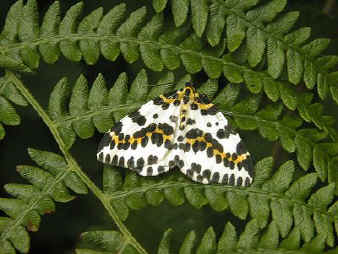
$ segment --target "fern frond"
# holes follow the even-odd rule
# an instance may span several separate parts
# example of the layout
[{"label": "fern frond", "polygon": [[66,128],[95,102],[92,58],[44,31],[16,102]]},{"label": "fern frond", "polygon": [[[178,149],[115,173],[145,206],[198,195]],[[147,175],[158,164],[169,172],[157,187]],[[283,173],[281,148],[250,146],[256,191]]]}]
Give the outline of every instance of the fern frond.
[{"label": "fern frond", "polygon": [[[245,41],[247,52],[247,62],[251,67],[255,67],[266,60],[266,72],[274,79],[280,78],[285,68],[287,73],[289,82],[296,85],[303,81],[308,89],[313,89],[317,84],[317,91],[321,99],[325,98],[329,92],[334,100],[338,102],[337,98],[338,94],[336,80],[332,80],[332,74],[330,73],[338,63],[338,57],[334,55],[322,56],[320,55],[328,48],[330,40],[325,38],[315,39],[309,42],[307,42],[310,37],[311,30],[308,26],[292,30],[296,23],[299,16],[299,12],[290,12],[282,13],[288,1],[272,0],[258,5],[259,1],[255,0],[249,1],[245,0],[239,1],[225,0],[214,0],[210,2],[208,7],[198,8],[200,4],[192,3],[190,8],[191,10],[191,18],[194,30],[200,38],[205,31],[207,41],[210,45],[215,46],[219,44],[226,33],[227,47],[230,52],[235,52]],[[171,9],[175,22],[176,26],[181,26],[188,17],[188,13],[189,3],[181,4],[185,7],[181,9],[175,8],[177,1],[172,1]],[[194,12],[195,5],[200,11]],[[165,10],[162,5],[161,10]]]},{"label": "fern frond", "polygon": [[330,247],[334,246],[334,235],[333,226],[337,219],[335,212],[337,204],[333,203],[335,188],[335,183],[320,188],[310,195],[318,180],[318,174],[311,173],[294,180],[295,167],[292,161],[286,162],[272,175],[273,159],[269,157],[258,162],[255,167],[256,176],[252,188],[238,188],[229,186],[213,185],[204,186],[192,183],[181,175],[173,175],[151,179],[140,177],[129,171],[125,173],[127,177],[123,178],[119,169],[105,166],[103,176],[103,188],[123,221],[128,217],[130,210],[141,209],[148,205],[158,206],[165,198],[171,204],[175,206],[181,205],[186,201],[196,208],[209,204],[214,210],[219,211],[229,210],[240,219],[246,219],[248,215],[256,219],[260,228],[265,228],[269,221],[270,215],[275,222],[281,236],[286,237],[291,230],[296,227],[304,241],[308,242],[318,234],[325,235],[325,241]]},{"label": "fern frond", "polygon": [[30,243],[28,231],[37,231],[40,225],[41,215],[52,213],[55,211],[55,202],[69,202],[75,198],[69,191],[70,190],[78,194],[86,194],[88,190],[76,174],[70,170],[66,162],[63,157],[54,153],[29,148],[28,152],[31,158],[39,167],[24,165],[17,166],[17,170],[20,175],[27,180],[31,184],[6,184],[4,187],[7,192],[16,198],[0,198],[0,209],[9,216],[7,217],[0,217],[0,249],[7,251],[3,253],[15,253],[14,248],[23,253],[27,253],[30,247]]},{"label": "fern frond", "polygon": [[[196,233],[193,230],[188,233],[183,240],[179,240],[179,249],[178,253],[183,254],[189,254],[193,253],[200,254],[207,254],[212,253],[216,254],[229,253],[269,253],[276,254],[321,253],[332,253],[338,249],[333,249],[327,252],[324,252],[325,238],[322,234],[317,236],[307,243],[302,243],[299,230],[295,227],[289,234],[280,240],[280,236],[277,225],[274,220],[268,225],[266,229],[261,229],[256,219],[253,219],[246,223],[243,232],[236,232],[236,229],[231,222],[227,222],[223,231],[220,237],[216,237],[213,227],[209,227],[201,237],[201,241],[197,241]],[[127,244],[119,233],[115,231],[90,231],[82,234],[82,238],[76,250],[76,254],[85,254],[94,253],[103,254],[108,252],[129,253],[138,253]],[[168,229],[164,234],[158,246],[157,254],[162,254],[173,253],[172,240],[174,233],[173,229]]]},{"label": "fern frond", "polygon": [[[330,43],[327,39],[310,40],[310,28],[304,27],[294,30],[299,12],[284,12],[286,0],[269,0],[260,2],[256,0],[170,0],[152,0],[156,15],[149,15],[147,8],[143,7],[130,12],[124,3],[115,6],[105,14],[101,6],[83,17],[83,2],[73,5],[61,16],[59,2],[55,1],[42,16],[38,11],[36,0],[19,0],[9,9],[0,38],[0,67],[6,68],[6,75],[0,79],[0,140],[4,135],[3,125],[18,125],[21,119],[13,105],[25,106],[29,103],[47,126],[64,156],[29,148],[29,154],[38,166],[18,166],[18,171],[31,184],[7,184],[4,189],[15,198],[0,198],[0,210],[7,214],[0,218],[0,253],[28,252],[30,243],[28,231],[38,231],[43,214],[54,212],[55,202],[68,202],[75,197],[70,193],[85,194],[88,187],[102,204],[119,231],[96,231],[83,233],[83,244],[77,249],[77,253],[147,253],[121,221],[127,219],[132,210],[142,209],[150,205],[157,206],[166,201],[176,207],[187,202],[196,209],[209,205],[217,212],[227,211],[247,224],[243,232],[228,223],[221,237],[210,227],[196,245],[196,234],[192,231],[186,236],[179,253],[261,253],[322,253],[327,250],[335,252],[338,227],[338,173],[338,136],[334,120],[322,103],[329,93],[338,105],[338,72],[332,72],[338,63],[338,57],[321,55]],[[152,178],[141,177],[128,170],[103,166],[103,191],[95,185],[68,152],[78,136],[83,139],[91,138],[96,130],[102,133],[111,128],[116,121],[158,95],[176,90],[195,78],[190,75],[203,72],[210,78],[202,84],[197,80],[198,91],[207,95],[239,130],[257,130],[263,138],[280,146],[298,161],[300,171],[290,158],[274,170],[272,157],[257,161],[253,186],[246,188],[216,185],[202,185],[193,183],[181,174],[171,173]],[[160,73],[155,83],[143,68],[131,82],[125,73],[120,74],[112,86],[108,86],[100,73],[91,86],[83,74],[71,85],[64,77],[55,85],[50,96],[47,113],[39,104],[17,75],[9,71],[32,72],[38,69],[41,60],[53,64],[63,56],[70,61],[83,61],[88,65],[95,65],[101,56],[110,61],[115,61],[119,57],[129,63],[139,61],[151,70]],[[167,230],[159,246],[158,254],[170,253],[170,237],[173,231]],[[186,75],[179,78],[173,71],[181,68]],[[223,75],[230,82],[224,86],[219,83]],[[304,83],[309,90],[304,91],[298,83]],[[172,11],[172,16],[166,14],[167,5]]]},{"label": "fern frond", "polygon": [[76,254],[90,254],[94,253],[99,254],[114,253],[127,254],[135,254],[140,253],[128,243],[119,232],[115,231],[103,230],[101,231],[93,231],[85,232],[81,234],[81,240],[77,247],[75,251]]},{"label": "fern frond", "polygon": [[[291,85],[283,84],[274,80],[276,77],[263,72],[255,71],[244,65],[238,65],[230,54],[225,54],[225,40],[220,40],[216,47],[207,46],[202,38],[197,37],[204,28],[205,13],[209,13],[203,0],[200,5],[196,4],[192,13],[193,27],[203,27],[197,29],[196,34],[192,33],[188,23],[178,28],[170,28],[164,32],[162,28],[165,24],[161,14],[155,15],[150,21],[146,23],[146,9],[142,8],[135,11],[126,17],[126,4],[121,4],[116,6],[104,16],[101,8],[95,10],[87,16],[77,22],[84,4],[78,3],[70,8],[61,21],[59,17],[59,3],[55,2],[50,7],[43,18],[41,28],[38,27],[35,8],[35,0],[30,0],[23,8],[20,0],[10,9],[0,42],[3,61],[0,66],[25,71],[38,68],[40,54],[46,62],[53,63],[59,58],[60,52],[68,59],[72,61],[79,61],[83,58],[87,64],[91,65],[96,63],[101,53],[107,60],[115,61],[121,52],[127,62],[132,63],[141,58],[147,67],[155,71],[162,71],[165,67],[171,70],[177,69],[182,63],[188,72],[195,73],[203,68],[211,79],[218,78],[223,73],[228,80],[235,83],[245,82],[252,93],[258,93],[263,90],[274,101],[281,97],[284,103],[285,94],[290,93]],[[323,99],[328,90],[332,91],[333,98],[337,98],[334,75],[318,71],[318,93]],[[263,8],[266,13],[265,22],[275,17],[280,7],[277,1],[272,1],[271,4],[248,11],[252,17]],[[19,20],[12,21],[14,15],[19,15],[23,10],[26,16],[31,17],[25,22],[35,29],[27,29],[31,32],[21,32]],[[303,53],[303,55],[318,55],[323,47],[321,41],[315,41],[307,47],[311,52]],[[298,51],[291,50],[287,49],[290,64],[297,64]],[[335,57],[326,56],[317,61],[329,60],[329,64],[322,64],[327,70],[335,66]],[[262,59],[265,45],[262,50],[253,49],[249,52],[260,53],[259,57],[249,55],[249,59]],[[224,3],[215,1],[216,7],[210,7],[211,9],[224,10]],[[236,19],[244,19],[240,9],[235,14],[230,14],[229,19],[234,15]],[[242,0],[238,7],[246,9],[256,2],[244,4]],[[246,26],[244,29],[244,37],[237,41],[237,46],[229,51],[237,49],[245,37]],[[291,110],[295,109],[295,102],[291,103],[287,102],[286,104]],[[298,73],[297,68],[290,66],[290,72]],[[259,27],[257,31],[252,33],[252,27],[248,27],[248,33],[258,34]],[[278,57],[267,58],[284,63]],[[240,38],[235,33],[227,37]],[[289,22],[289,17],[279,26]],[[269,65],[274,67],[278,66],[275,62]],[[280,74],[284,65],[282,64],[278,72]],[[265,31],[264,39],[270,34]],[[226,15],[226,11],[220,11],[222,15]],[[231,40],[227,38],[228,48]],[[283,3],[280,11],[285,7]],[[18,34],[19,41],[15,39]],[[263,22],[259,18],[257,22]],[[296,35],[290,35],[291,39]],[[273,53],[271,49],[268,55]],[[275,11],[272,16],[271,10]],[[247,21],[246,25],[252,24]],[[18,26],[13,26],[13,22]]]},{"label": "fern frond", "polygon": [[[328,47],[329,43],[329,39],[316,39],[306,43],[310,35],[310,28],[306,27],[291,31],[299,16],[299,12],[289,12],[278,15],[285,7],[287,1],[270,1],[265,4],[249,10],[245,14],[245,9],[236,7],[241,4],[229,1],[221,1],[217,0],[213,1],[212,8],[218,11],[216,15],[221,16],[217,20],[221,19],[226,20],[226,25],[228,44],[228,49],[232,51],[236,50],[246,38],[246,42],[248,57],[248,62],[250,66],[255,67],[266,58],[267,72],[275,79],[279,78],[286,67],[289,82],[293,84],[299,84],[302,80],[308,89],[313,89],[317,83],[317,92],[322,100],[328,95],[328,87],[332,85],[333,89],[337,86],[334,82],[329,82],[330,71],[337,65],[338,61],[337,56],[319,56]],[[336,99],[336,93],[332,90],[331,96]],[[223,29],[219,29],[220,35]],[[321,64],[328,60],[327,64]],[[209,38],[209,43],[213,43]]]},{"label": "fern frond", "polygon": [[0,77],[0,140],[5,137],[5,130],[3,124],[6,125],[13,126],[20,125],[21,119],[17,112],[12,104],[15,104],[19,106],[27,106],[27,102],[12,83],[5,77]]}]

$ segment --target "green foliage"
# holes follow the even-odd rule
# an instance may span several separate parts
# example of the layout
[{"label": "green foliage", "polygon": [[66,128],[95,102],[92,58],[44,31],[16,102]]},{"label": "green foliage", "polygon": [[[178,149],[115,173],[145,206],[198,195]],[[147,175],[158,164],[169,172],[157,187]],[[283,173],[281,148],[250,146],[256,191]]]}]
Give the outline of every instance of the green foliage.
[{"label": "green foliage", "polygon": [[[41,215],[55,212],[55,201],[63,203],[72,201],[76,194],[85,194],[90,190],[101,203],[117,227],[111,230],[93,230],[82,234],[75,253],[148,253],[123,224],[132,212],[149,206],[158,207],[165,201],[175,207],[187,204],[197,210],[209,205],[215,212],[224,214],[226,224],[222,234],[209,227],[202,236],[192,229],[179,244],[178,253],[333,253],[337,251],[336,243],[338,228],[338,135],[334,116],[329,114],[336,109],[338,102],[338,56],[322,54],[330,46],[327,38],[310,39],[311,28],[296,26],[299,12],[287,11],[287,0],[255,0],[151,0],[153,10],[143,6],[135,10],[125,2],[106,10],[100,7],[83,16],[84,3],[78,2],[61,14],[61,7],[58,1],[53,2],[42,16],[35,0],[18,0],[8,11],[0,37],[0,66],[6,73],[0,79],[0,140],[6,135],[3,125],[19,125],[22,121],[13,104],[23,106],[31,105],[48,127],[63,155],[29,148],[28,153],[37,166],[20,165],[16,170],[29,184],[6,184],[4,188],[12,197],[0,199],[0,208],[7,216],[0,217],[0,253],[13,254],[17,252],[28,253],[30,246],[29,231],[38,231],[41,221]],[[158,95],[174,91],[184,86],[186,81],[193,81],[199,92],[207,95],[229,119],[236,130],[259,133],[259,138],[274,144],[273,157],[257,158],[255,166],[255,175],[253,185],[246,188],[217,185],[203,185],[192,182],[180,174],[174,172],[156,177],[141,177],[129,171],[114,167],[104,166],[102,178],[102,190],[89,178],[71,155],[70,150],[77,139],[90,139],[96,132],[103,133],[110,129],[116,121]],[[56,63],[62,56],[68,61],[94,65],[102,58],[113,62],[119,59],[129,64],[137,62],[140,67],[132,81],[124,71],[109,85],[102,73],[90,84],[84,73],[78,76],[72,85],[66,77],[54,82],[47,109],[43,109],[22,82],[26,73],[37,74],[41,59],[48,64]],[[162,239],[158,244],[158,254],[172,253],[174,248],[171,243],[175,231],[168,224]],[[227,214],[232,214],[239,226],[229,221]],[[200,81],[202,71],[207,78]],[[257,143],[254,148],[260,149],[262,145]],[[327,110],[330,103],[333,110]]]},{"label": "green foliage", "polygon": [[88,191],[86,186],[75,173],[71,171],[63,157],[54,153],[29,148],[28,152],[31,158],[39,167],[24,165],[17,166],[18,173],[31,184],[19,184],[11,183],[4,186],[5,190],[15,198],[0,198],[0,209],[9,217],[0,217],[1,224],[0,231],[0,249],[6,251],[2,253],[15,253],[14,248],[23,253],[28,252],[30,244],[29,236],[27,231],[36,232],[39,228],[41,220],[41,215],[55,213],[55,201],[64,203],[73,200],[75,197],[68,191],[71,190],[78,194],[86,194]]},{"label": "green foliage", "polygon": [[240,219],[244,220],[249,216],[257,220],[258,227],[262,229],[266,227],[271,216],[281,237],[286,237],[295,226],[300,234],[300,238],[306,243],[315,237],[315,231],[322,232],[328,245],[334,246],[333,222],[335,214],[328,211],[327,206],[335,207],[337,204],[332,204],[335,194],[335,185],[331,184],[317,190],[313,189],[318,180],[318,173],[307,174],[295,180],[294,175],[296,169],[292,161],[287,161],[273,174],[272,157],[267,157],[258,162],[255,167],[256,173],[253,186],[249,188],[236,188],[213,185],[202,186],[198,184],[193,184],[188,180],[180,175],[172,175],[168,177],[155,177],[151,179],[138,177],[134,172],[127,172],[126,177],[123,178],[119,169],[108,166],[104,166],[103,180],[104,184],[104,190],[122,220],[126,220],[131,211],[141,209],[148,205],[158,206],[166,199],[171,205],[176,206],[182,205],[186,201],[195,208],[199,209],[203,206],[208,204],[217,212],[228,210]]},{"label": "green foliage", "polygon": [[81,235],[81,241],[79,245],[81,246],[76,249],[76,254],[90,254],[95,253],[99,254],[112,253],[131,254],[135,254],[139,253],[127,242],[119,232],[113,231],[94,231],[90,232],[86,232]]},{"label": "green foliage", "polygon": [[1,77],[0,80],[0,140],[5,137],[5,130],[3,124],[12,126],[19,125],[21,121],[20,117],[17,113],[12,103],[21,106],[28,106],[27,102],[23,96],[19,92],[15,86],[7,79],[5,77]]},{"label": "green foliage", "polygon": [[[150,20],[146,20],[147,10],[143,7],[126,16],[126,4],[117,5],[104,16],[102,8],[98,8],[80,20],[83,7],[81,2],[72,6],[61,20],[59,3],[55,2],[50,6],[42,20],[41,29],[39,25],[37,9],[35,0],[29,0],[25,6],[19,0],[10,10],[0,40],[2,51],[1,67],[24,71],[31,71],[39,67],[40,56],[48,63],[54,63],[62,53],[70,61],[78,61],[82,59],[89,65],[96,64],[101,53],[108,60],[115,61],[121,52],[127,62],[132,63],[140,58],[149,69],[161,72],[165,67],[171,70],[177,69],[182,64],[189,73],[197,73],[203,68],[210,78],[217,78],[223,73],[232,82],[239,83],[244,81],[253,93],[258,93],[266,86],[276,86],[275,80],[280,78],[285,67],[290,84],[298,85],[302,80],[308,89],[313,89],[317,82],[318,94],[323,100],[330,91],[333,99],[337,102],[336,73],[331,71],[338,62],[337,56],[320,56],[329,44],[329,39],[316,39],[306,43],[310,35],[310,28],[301,28],[291,31],[299,16],[299,12],[289,12],[278,15],[285,7],[286,1],[275,0],[259,6],[257,0],[227,1],[215,0],[211,2],[200,0],[189,5],[187,1],[172,1],[171,7],[176,26],[164,29],[163,14],[156,14]],[[267,88],[263,90],[275,100],[279,99],[278,89],[283,101],[283,94],[288,93],[292,86],[286,84],[276,89]],[[248,65],[238,65],[235,54],[245,42],[246,48],[246,59]],[[164,10],[169,1],[153,1],[154,8],[158,13]],[[265,71],[256,71],[251,68],[263,63]],[[24,43],[19,49],[10,46],[18,40]],[[191,7],[191,25],[186,21],[189,11]],[[16,17],[22,13],[25,18],[20,21]],[[226,26],[226,43],[222,32]],[[205,34],[208,44],[201,38]],[[29,41],[37,41],[30,47]],[[49,42],[43,38],[53,37]],[[289,102],[285,105],[294,109]]]},{"label": "green foliage", "polygon": [[[280,241],[280,236],[277,225],[272,221],[265,230],[261,230],[255,218],[246,223],[244,230],[240,233],[236,232],[236,228],[228,221],[221,236],[217,239],[214,231],[212,227],[208,228],[198,243],[196,239],[195,231],[190,231],[181,243],[179,250],[179,254],[189,254],[193,253],[202,254],[244,253],[289,253],[293,254],[308,253],[332,253],[330,252],[324,252],[324,238],[320,235],[309,242],[304,244],[300,242],[300,233],[296,228]],[[94,253],[102,254],[109,252],[130,253],[139,253],[124,242],[120,234],[115,231],[92,231],[83,233],[83,236],[76,251],[77,254],[89,254],[94,252],[91,251],[98,250]],[[174,253],[171,246],[171,236],[174,234],[170,228],[164,233],[163,237],[158,246],[158,254]],[[92,248],[86,248],[81,246],[92,246]],[[192,252],[194,248],[197,252]]]}]

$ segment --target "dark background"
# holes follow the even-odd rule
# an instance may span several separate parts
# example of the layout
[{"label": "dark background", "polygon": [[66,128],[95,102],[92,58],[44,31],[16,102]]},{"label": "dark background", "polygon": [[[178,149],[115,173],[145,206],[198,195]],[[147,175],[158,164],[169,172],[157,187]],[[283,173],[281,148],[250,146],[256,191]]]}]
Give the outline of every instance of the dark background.
[{"label": "dark background", "polygon": [[[127,225],[133,234],[150,253],[154,253],[164,231],[169,227],[174,228],[174,246],[182,242],[184,236],[193,228],[199,236],[210,226],[214,227],[215,232],[219,235],[223,231],[225,223],[229,220],[235,225],[244,224],[228,212],[216,213],[208,205],[199,210],[194,209],[187,205],[175,208],[165,201],[158,207],[150,207],[137,211],[132,211],[127,221]],[[113,228],[111,220],[97,199],[91,194],[79,196],[72,202],[65,204],[56,203],[56,214],[42,216],[40,231],[31,234],[31,253],[43,253],[47,254],[72,253],[81,233],[85,231],[96,229],[109,229]],[[22,121],[21,125],[13,127],[6,127],[6,137],[1,141],[0,152],[0,189],[1,197],[8,197],[1,186],[7,183],[25,183],[16,172],[16,165],[25,164],[33,164],[27,153],[28,147],[60,153],[58,148],[48,129],[30,106],[26,107],[16,107]],[[45,109],[47,107],[50,94],[57,81],[63,77],[67,77],[71,84],[82,73],[87,77],[89,84],[93,82],[98,73],[102,73],[106,79],[108,88],[121,72],[127,72],[130,81],[143,66],[139,61],[131,65],[126,64],[121,56],[114,62],[105,61],[101,56],[98,63],[93,66],[87,66],[83,61],[79,63],[70,62],[62,57],[53,65],[48,65],[41,61],[40,66],[36,73],[32,75],[23,75],[22,80]],[[312,26],[312,38],[325,37],[334,39],[327,53],[337,54],[338,20],[337,5],[329,6],[336,1],[300,0],[289,0],[287,10],[299,10],[301,14],[297,26]],[[100,187],[101,185],[102,166],[95,160],[96,148],[102,134],[96,133],[94,137],[87,140],[77,139],[71,150],[73,155],[85,171]],[[252,154],[258,159],[271,154],[271,144],[263,140],[256,131],[254,132],[241,132]],[[104,7],[104,14],[121,1],[104,0],[100,1],[90,1],[85,2],[84,16],[100,6]],[[16,1],[0,0],[0,27],[2,27],[9,7]],[[143,5],[148,5],[148,16],[152,13],[151,1],[131,1],[126,1],[130,12]],[[40,21],[48,6],[54,1],[48,0],[39,0]],[[61,1],[62,15],[72,5],[79,1]],[[328,112],[337,116],[336,107],[329,99],[325,108]],[[147,71],[150,80],[156,80],[154,73]],[[254,150],[258,143],[266,149]],[[202,73],[201,75],[202,80],[206,78]]]}]

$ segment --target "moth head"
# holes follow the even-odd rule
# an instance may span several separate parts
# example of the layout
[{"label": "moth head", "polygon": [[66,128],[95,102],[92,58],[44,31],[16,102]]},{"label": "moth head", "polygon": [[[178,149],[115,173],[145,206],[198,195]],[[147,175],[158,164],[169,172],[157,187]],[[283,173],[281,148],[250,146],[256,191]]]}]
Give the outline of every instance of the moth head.
[{"label": "moth head", "polygon": [[189,88],[187,87],[193,88],[193,84],[189,82],[188,81],[185,85],[185,88]]}]

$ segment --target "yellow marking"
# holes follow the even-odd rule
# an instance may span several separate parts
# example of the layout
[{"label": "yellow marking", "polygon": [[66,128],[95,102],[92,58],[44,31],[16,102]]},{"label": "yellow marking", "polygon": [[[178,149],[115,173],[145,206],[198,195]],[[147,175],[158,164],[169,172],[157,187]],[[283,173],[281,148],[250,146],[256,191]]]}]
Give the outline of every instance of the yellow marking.
[{"label": "yellow marking", "polygon": [[160,95],[160,98],[162,98],[162,100],[166,103],[170,104],[174,102],[176,100],[173,98],[168,98],[162,95]]},{"label": "yellow marking", "polygon": [[[135,141],[138,145],[139,144],[143,141],[141,140],[145,137],[142,137],[136,138],[132,136],[128,140],[124,139],[119,139],[117,134],[116,136],[115,133],[110,133],[110,135],[115,144],[125,143],[130,142],[128,143],[133,144]],[[152,134],[157,133],[162,134],[163,138],[163,142],[165,142],[167,140],[171,141],[172,139],[172,135],[165,135],[163,131],[163,130],[157,128],[153,131],[155,132],[148,132],[144,135],[147,136],[149,138],[151,138]]]},{"label": "yellow marking", "polygon": [[198,106],[198,108],[205,110],[211,108],[213,106],[215,105],[211,103],[209,104],[204,104],[196,102],[195,102]]},{"label": "yellow marking", "polygon": [[[225,152],[220,152],[219,150],[215,149],[213,149],[213,152],[214,156],[219,155],[223,158],[221,159],[227,158],[228,161],[233,161],[236,165],[241,162],[245,160],[250,156],[248,152],[244,154],[238,155],[236,159],[237,160],[233,160],[232,156],[228,157],[227,156]],[[192,145],[196,142],[202,142],[206,143],[207,148],[210,147],[212,147],[212,144],[211,143],[206,141],[205,138],[206,137],[201,136],[203,137],[198,137],[194,139],[191,139],[187,138],[186,141],[188,143],[191,145]]]},{"label": "yellow marking", "polygon": [[248,153],[240,155],[238,157],[234,162],[236,164],[237,164],[245,160],[246,160],[249,155]]}]

